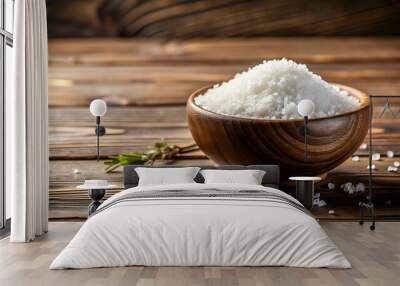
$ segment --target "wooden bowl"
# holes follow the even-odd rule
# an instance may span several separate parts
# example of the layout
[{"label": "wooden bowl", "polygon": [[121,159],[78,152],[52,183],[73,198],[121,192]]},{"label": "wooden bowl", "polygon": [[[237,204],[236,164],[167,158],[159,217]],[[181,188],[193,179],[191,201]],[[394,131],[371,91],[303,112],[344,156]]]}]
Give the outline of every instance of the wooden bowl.
[{"label": "wooden bowl", "polygon": [[246,118],[224,115],[209,111],[195,104],[194,98],[204,93],[209,87],[202,88],[194,92],[187,101],[187,119],[193,138],[200,148],[207,156],[218,164],[239,164],[243,165],[260,164],[276,164],[280,166],[283,177],[294,175],[315,175],[322,174],[338,166],[353,154],[362,143],[368,131],[369,119],[369,97],[365,93],[350,87],[342,85],[335,85],[360,100],[360,107],[350,112],[334,116],[314,119],[310,119],[308,125],[308,158],[305,162],[304,127],[303,119],[289,120],[274,120]]}]

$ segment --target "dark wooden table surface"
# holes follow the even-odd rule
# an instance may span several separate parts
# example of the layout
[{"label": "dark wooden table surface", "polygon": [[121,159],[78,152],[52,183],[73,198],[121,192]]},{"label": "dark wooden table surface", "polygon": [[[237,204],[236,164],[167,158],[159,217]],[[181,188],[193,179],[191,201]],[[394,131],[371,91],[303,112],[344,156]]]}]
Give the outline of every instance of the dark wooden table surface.
[{"label": "dark wooden table surface", "polygon": [[[81,217],[86,214],[84,206],[88,203],[87,193],[74,189],[83,179],[100,178],[121,185],[122,175],[120,171],[105,175],[103,165],[94,160],[96,153],[96,140],[94,134],[94,117],[89,113],[88,106],[92,99],[103,98],[109,103],[108,112],[102,121],[107,130],[107,135],[101,138],[101,154],[105,156],[133,150],[143,150],[157,140],[164,139],[171,143],[184,144],[193,142],[185,119],[185,103],[188,96],[199,87],[229,79],[236,73],[267,59],[286,57],[308,65],[310,69],[328,81],[349,85],[371,94],[386,95],[400,95],[400,38],[278,38],[194,40],[186,41],[161,41],[137,39],[69,39],[49,40],[50,169],[50,189],[51,217]],[[400,173],[390,173],[385,170],[393,160],[400,160],[400,122],[387,116],[374,120],[374,140],[377,151],[383,153],[390,149],[398,153],[395,159],[384,158],[376,163],[374,187],[378,200],[385,201],[389,198],[394,202],[400,190]],[[344,182],[367,182],[367,152],[361,150],[356,153],[362,157],[359,162],[348,161],[329,173],[319,187],[323,198],[328,201],[328,206],[317,212],[320,217],[345,218],[354,217],[353,212],[337,212],[336,216],[327,216],[327,209],[343,205],[343,209],[355,209],[351,205],[358,201],[359,197],[346,195],[339,187]],[[176,164],[212,164],[200,151],[181,158]],[[374,114],[378,115],[385,101],[377,99]],[[392,215],[400,214],[397,210],[387,206],[382,212]],[[335,182],[336,191],[327,191],[327,182]],[[400,110],[399,100],[391,100],[396,113]],[[75,174],[73,169],[78,169],[81,173]]]}]

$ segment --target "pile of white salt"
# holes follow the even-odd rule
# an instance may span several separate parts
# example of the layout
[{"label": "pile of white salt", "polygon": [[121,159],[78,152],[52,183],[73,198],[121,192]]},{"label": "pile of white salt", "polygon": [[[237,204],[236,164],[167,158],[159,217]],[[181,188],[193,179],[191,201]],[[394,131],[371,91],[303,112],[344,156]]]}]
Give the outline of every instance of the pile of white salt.
[{"label": "pile of white salt", "polygon": [[319,76],[309,71],[306,65],[298,64],[293,61],[285,59],[266,61],[244,72],[236,74],[233,79],[211,88],[206,93],[195,98],[195,103],[200,106],[208,110],[221,114],[243,117],[274,119],[297,119],[302,117],[298,114],[297,107],[298,103],[305,98],[313,101],[315,106],[314,113],[309,117],[314,118],[336,115],[356,109],[359,105],[359,101],[355,98],[351,96],[345,91],[341,90],[325,81]]}]

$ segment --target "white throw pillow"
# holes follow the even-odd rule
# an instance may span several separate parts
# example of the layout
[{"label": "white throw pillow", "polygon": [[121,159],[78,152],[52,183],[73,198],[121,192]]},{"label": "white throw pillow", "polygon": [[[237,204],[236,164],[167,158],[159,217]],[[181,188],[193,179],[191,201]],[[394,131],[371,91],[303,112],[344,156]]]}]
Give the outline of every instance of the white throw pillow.
[{"label": "white throw pillow", "polygon": [[140,186],[155,185],[176,184],[195,183],[194,179],[201,168],[197,167],[167,168],[151,168],[139,167],[134,169],[139,177],[138,185]]},{"label": "white throw pillow", "polygon": [[239,184],[258,185],[262,185],[262,180],[266,172],[261,170],[215,170],[211,169],[209,170],[203,170],[199,173],[201,173],[205,180],[205,184],[216,183],[230,183]]}]

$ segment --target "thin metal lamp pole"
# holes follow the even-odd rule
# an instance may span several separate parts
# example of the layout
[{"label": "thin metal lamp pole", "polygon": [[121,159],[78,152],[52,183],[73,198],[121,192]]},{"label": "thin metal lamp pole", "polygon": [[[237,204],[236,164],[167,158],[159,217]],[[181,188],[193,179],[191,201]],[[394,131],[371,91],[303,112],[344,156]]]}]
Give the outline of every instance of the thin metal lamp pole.
[{"label": "thin metal lamp pole", "polygon": [[307,162],[308,158],[308,146],[307,137],[308,121],[308,116],[305,116],[304,119],[304,132],[305,140],[304,138],[305,150],[305,162]]},{"label": "thin metal lamp pole", "polygon": [[369,114],[369,209],[372,221],[372,225],[370,227],[371,231],[375,229],[375,211],[373,201],[372,180],[372,154],[373,150],[372,141],[372,126],[373,112],[372,99],[370,96],[371,107],[370,105]]},{"label": "thin metal lamp pole", "polygon": [[96,126],[95,131],[97,138],[97,160],[99,163],[100,157],[100,148],[99,137],[104,135],[106,131],[104,127],[100,125],[101,119],[100,117],[105,115],[105,114],[107,110],[107,105],[105,101],[101,99],[94,99],[90,104],[89,109],[92,115],[95,116],[96,120]]},{"label": "thin metal lamp pole", "polygon": [[99,162],[100,156],[100,148],[99,144],[100,130],[100,116],[96,116],[96,127],[97,143],[97,162]]},{"label": "thin metal lamp pole", "polygon": [[370,226],[370,230],[375,230],[375,211],[373,202],[372,179],[373,172],[372,165],[372,154],[373,150],[372,141],[373,143],[372,136],[372,130],[373,108],[373,95],[370,95],[369,100],[370,98],[369,117],[369,152],[369,170],[368,175],[369,173],[368,182],[369,188],[368,197],[367,195],[368,202],[361,202],[359,203],[360,211],[360,219],[359,224],[363,224],[364,223],[364,219],[363,208],[366,208],[368,212],[369,216],[372,221],[372,223]]}]

